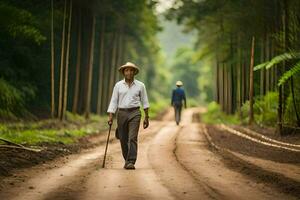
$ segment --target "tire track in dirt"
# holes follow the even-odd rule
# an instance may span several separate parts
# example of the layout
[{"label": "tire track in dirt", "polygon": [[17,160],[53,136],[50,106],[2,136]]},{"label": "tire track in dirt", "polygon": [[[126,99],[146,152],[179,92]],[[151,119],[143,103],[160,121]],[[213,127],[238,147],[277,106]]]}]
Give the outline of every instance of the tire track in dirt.
[{"label": "tire track in dirt", "polygon": [[234,170],[242,171],[242,173],[247,175],[251,180],[262,182],[267,185],[267,186],[288,195],[285,199],[297,199],[300,195],[300,182],[294,179],[289,177],[282,173],[280,173],[281,168],[271,170],[264,166],[264,163],[259,165],[257,161],[251,162],[246,158],[248,157],[239,154],[228,149],[221,147],[214,143],[206,128],[204,124],[201,125],[204,134],[207,140],[212,147],[217,150],[220,155],[224,158],[224,163],[230,168]]}]

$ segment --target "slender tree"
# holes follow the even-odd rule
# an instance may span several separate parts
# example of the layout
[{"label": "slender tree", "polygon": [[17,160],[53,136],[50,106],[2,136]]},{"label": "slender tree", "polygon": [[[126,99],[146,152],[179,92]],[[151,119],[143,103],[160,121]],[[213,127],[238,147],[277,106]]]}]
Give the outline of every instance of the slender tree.
[{"label": "slender tree", "polygon": [[93,13],[92,20],[92,27],[90,43],[89,48],[90,46],[90,51],[88,66],[88,76],[87,95],[85,109],[85,118],[88,119],[89,119],[90,113],[91,102],[92,84],[93,69],[94,57],[94,48],[95,34],[96,18],[95,13]]},{"label": "slender tree", "polygon": [[65,68],[64,79],[63,102],[63,108],[61,117],[63,121],[65,119],[65,115],[67,107],[68,84],[69,70],[69,61],[70,47],[71,33],[72,15],[72,8],[73,8],[72,4],[72,0],[70,0],[69,16],[68,29],[67,43],[66,52],[66,59]]},{"label": "slender tree", "polygon": [[55,69],[54,62],[55,64],[55,59],[54,42],[54,5],[53,0],[51,0],[51,117],[54,118],[55,116],[55,85],[54,87],[55,78],[54,73]]},{"label": "slender tree", "polygon": [[77,114],[78,110],[79,90],[79,88],[81,72],[80,68],[81,64],[81,56],[82,32],[82,14],[81,9],[78,9],[78,18],[77,41],[77,50],[76,69],[75,74],[76,72],[75,79],[74,94],[73,99],[73,103],[72,112]]},{"label": "slender tree", "polygon": [[101,107],[101,106],[103,102],[103,90],[104,84],[103,86],[104,80],[103,81],[104,73],[104,51],[105,33],[105,15],[103,15],[101,26],[100,44],[99,66],[98,83],[98,90],[97,107],[97,114],[99,114],[102,112]]},{"label": "slender tree", "polygon": [[250,71],[250,75],[249,79],[250,81],[249,86],[250,84],[249,93],[250,106],[249,113],[249,125],[251,125],[253,123],[254,119],[254,114],[253,110],[254,98],[253,99],[254,91],[254,79],[253,75],[254,59],[254,54],[255,42],[255,38],[253,35],[252,39],[251,52]]},{"label": "slender tree", "polygon": [[58,118],[61,119],[62,119],[62,115],[63,93],[63,83],[64,71],[64,67],[65,49],[65,30],[66,14],[67,4],[67,0],[65,0],[64,3],[64,9],[63,26],[62,35],[61,54],[60,71],[59,88],[59,92],[58,103],[59,101],[58,108]]}]

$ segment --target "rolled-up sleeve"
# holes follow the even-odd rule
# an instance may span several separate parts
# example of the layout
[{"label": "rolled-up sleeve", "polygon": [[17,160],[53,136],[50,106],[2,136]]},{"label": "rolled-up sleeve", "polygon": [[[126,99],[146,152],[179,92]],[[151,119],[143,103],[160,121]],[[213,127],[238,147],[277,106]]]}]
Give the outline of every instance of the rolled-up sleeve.
[{"label": "rolled-up sleeve", "polygon": [[115,113],[118,107],[118,87],[119,86],[115,85],[113,91],[111,99],[107,112],[110,113]]},{"label": "rolled-up sleeve", "polygon": [[150,107],[150,104],[149,103],[147,94],[145,85],[143,84],[142,83],[141,92],[141,101],[143,105],[144,110],[145,109]]}]

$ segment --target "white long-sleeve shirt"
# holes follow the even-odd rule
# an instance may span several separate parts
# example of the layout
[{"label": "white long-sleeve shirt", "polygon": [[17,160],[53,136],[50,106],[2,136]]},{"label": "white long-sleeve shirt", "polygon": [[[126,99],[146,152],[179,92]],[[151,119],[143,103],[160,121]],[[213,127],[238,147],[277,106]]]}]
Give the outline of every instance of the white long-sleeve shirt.
[{"label": "white long-sleeve shirt", "polygon": [[137,80],[133,81],[130,87],[129,86],[125,81],[125,79],[123,79],[115,84],[113,91],[113,92],[109,106],[107,112],[110,113],[115,113],[118,108],[131,108],[138,107],[142,104],[144,109],[149,108],[149,104],[146,90],[145,85],[141,82]]}]

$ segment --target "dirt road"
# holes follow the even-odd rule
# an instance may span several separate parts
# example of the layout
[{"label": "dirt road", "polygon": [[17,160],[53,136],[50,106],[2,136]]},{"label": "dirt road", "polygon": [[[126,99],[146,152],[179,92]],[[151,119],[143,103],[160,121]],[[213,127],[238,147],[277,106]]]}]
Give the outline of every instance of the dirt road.
[{"label": "dirt road", "polygon": [[[200,113],[201,109],[196,108],[184,110],[182,124],[178,126],[172,121],[172,114],[167,115],[162,121],[152,121],[149,128],[140,132],[139,139],[139,145],[138,160],[136,164],[136,170],[123,170],[124,163],[121,155],[119,141],[113,140],[109,145],[106,168],[102,170],[101,165],[103,157],[104,146],[90,149],[77,155],[73,155],[30,168],[18,171],[15,175],[4,180],[5,185],[0,192],[0,200],[34,200],[41,199],[45,200],[60,199],[86,199],[90,200],[101,199],[187,199],[298,199],[295,195],[281,192],[261,182],[256,181],[249,176],[238,172],[229,167],[224,161],[224,157],[211,148],[205,133],[205,125],[193,122],[193,113]],[[299,165],[290,164],[299,176]],[[268,162],[260,157],[259,163]]]}]

